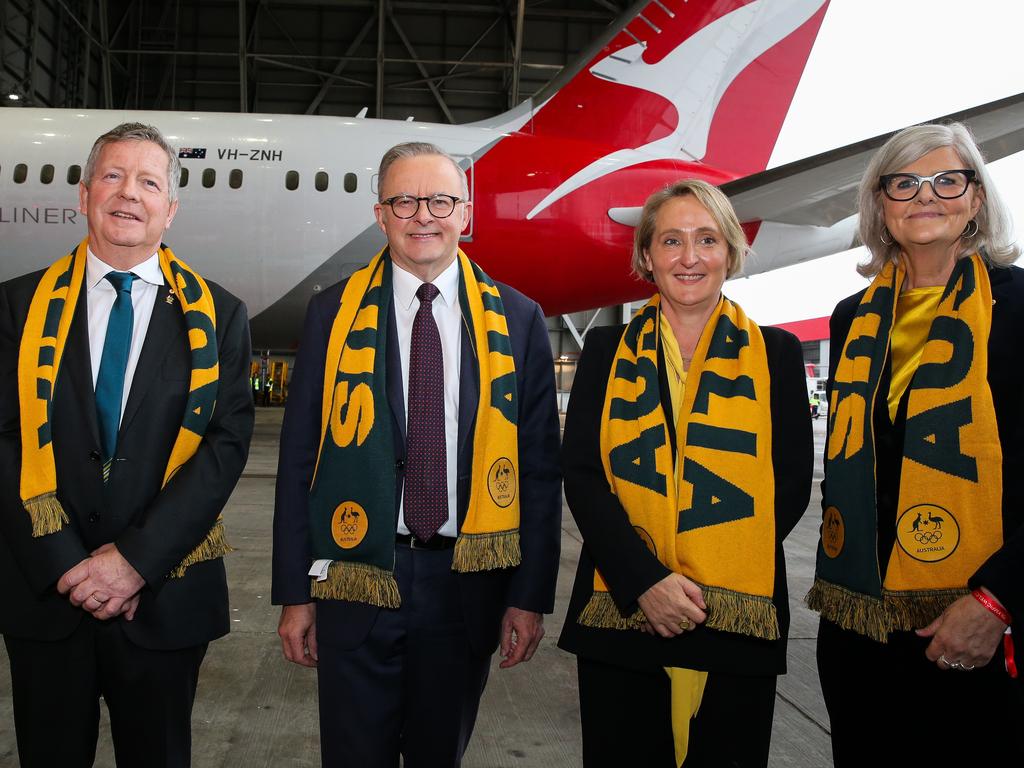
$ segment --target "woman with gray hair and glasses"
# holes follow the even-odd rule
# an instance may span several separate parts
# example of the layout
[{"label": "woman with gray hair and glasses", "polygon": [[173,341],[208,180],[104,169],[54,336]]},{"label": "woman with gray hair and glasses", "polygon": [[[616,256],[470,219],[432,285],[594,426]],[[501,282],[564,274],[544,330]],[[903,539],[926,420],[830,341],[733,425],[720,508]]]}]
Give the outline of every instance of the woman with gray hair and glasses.
[{"label": "woman with gray hair and glasses", "polygon": [[1024,720],[1024,691],[1017,677],[1010,626],[1024,618],[1024,322],[1024,270],[1011,266],[1020,253],[1010,239],[1009,219],[968,128],[955,124],[913,126],[894,135],[872,159],[860,187],[860,233],[872,258],[858,270],[873,281],[867,289],[842,301],[832,314],[828,396],[830,407],[822,489],[823,515],[815,581],[807,600],[821,615],[818,639],[818,668],[831,723],[835,766],[859,766],[877,757],[882,743],[893,764],[970,765],[1022,765],[1024,754],[1017,731]]}]

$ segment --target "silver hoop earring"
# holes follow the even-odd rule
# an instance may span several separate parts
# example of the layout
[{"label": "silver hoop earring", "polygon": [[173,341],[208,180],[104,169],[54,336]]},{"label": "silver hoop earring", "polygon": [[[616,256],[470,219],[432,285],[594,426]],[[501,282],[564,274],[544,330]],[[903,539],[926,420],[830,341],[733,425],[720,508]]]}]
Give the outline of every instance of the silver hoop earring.
[{"label": "silver hoop earring", "polygon": [[[961,235],[961,237],[968,239],[972,238],[978,234],[980,227],[975,219],[970,219]],[[973,230],[971,228],[973,224]]]},{"label": "silver hoop earring", "polygon": [[[887,228],[883,228],[883,229],[879,236],[879,239],[882,244],[886,246],[892,246],[895,242],[893,237]],[[886,240],[886,236],[888,236],[890,240]]]}]

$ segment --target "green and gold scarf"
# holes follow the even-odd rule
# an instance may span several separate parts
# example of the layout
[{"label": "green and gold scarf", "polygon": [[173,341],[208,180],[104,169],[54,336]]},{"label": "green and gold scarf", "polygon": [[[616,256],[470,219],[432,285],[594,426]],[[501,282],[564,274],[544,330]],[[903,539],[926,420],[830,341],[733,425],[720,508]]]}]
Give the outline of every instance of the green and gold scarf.
[{"label": "green and gold scarf", "polygon": [[[311,580],[311,595],[316,598],[353,600],[393,609],[402,601],[393,575],[396,516],[394,449],[386,387],[386,324],[392,298],[390,255],[385,248],[367,266],[352,275],[345,286],[329,338],[324,377],[320,447],[310,491],[310,528],[314,559],[331,562],[323,574]],[[453,571],[468,572],[516,566],[520,563],[516,375],[504,309],[497,285],[459,250],[459,302],[479,365],[479,399],[474,428],[471,489],[466,518],[461,524],[453,558]]]},{"label": "green and gold scarf", "polygon": [[[33,537],[57,533],[69,520],[57,497],[57,479],[52,440],[52,410],[55,387],[73,316],[82,290],[88,247],[87,237],[76,249],[50,266],[39,282],[31,301],[19,348],[18,377],[22,458],[20,488],[22,502],[31,519]],[[163,244],[157,252],[161,271],[179,301],[188,331],[191,365],[189,393],[181,427],[176,438],[164,475],[163,486],[198,449],[215,407],[219,376],[215,310],[213,301],[205,281]],[[170,577],[180,577],[189,565],[221,556],[232,550],[225,541],[222,518],[218,518],[204,540],[171,572]]]},{"label": "green and gold scarf", "polygon": [[[660,296],[656,294],[625,329],[612,362],[602,416],[600,437],[605,476],[639,536],[665,566],[700,585],[708,611],[707,627],[769,639],[780,637],[773,601],[775,554],[774,484],[770,402],[770,378],[763,335],[738,305],[722,297],[708,322],[693,355],[681,408],[675,426],[677,451],[673,457],[659,388]],[[578,619],[582,625],[621,629],[643,627],[642,611],[623,618],[609,595],[607,586],[599,571],[595,573],[594,593]]]},{"label": "green and gold scarf", "polygon": [[[1002,543],[1002,455],[987,374],[992,301],[990,281],[983,259],[978,254],[958,259],[941,298],[909,390],[899,496],[895,521],[877,519],[873,413],[893,329],[895,306],[905,278],[905,268],[890,263],[875,277],[856,310],[835,375],[828,427],[824,511],[815,582],[807,598],[810,607],[841,626],[885,643],[889,632],[926,626],[966,591],[968,578]],[[877,528],[895,524],[896,536],[883,584],[877,550]]]}]

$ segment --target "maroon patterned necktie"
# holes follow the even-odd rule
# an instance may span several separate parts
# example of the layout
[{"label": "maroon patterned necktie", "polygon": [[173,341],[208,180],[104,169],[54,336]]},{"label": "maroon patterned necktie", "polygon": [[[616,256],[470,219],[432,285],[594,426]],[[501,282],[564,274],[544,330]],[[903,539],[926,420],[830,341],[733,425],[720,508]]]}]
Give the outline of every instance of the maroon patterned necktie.
[{"label": "maroon patterned necktie", "polygon": [[444,367],[440,335],[432,311],[432,302],[440,293],[433,284],[423,283],[416,292],[420,304],[412,326],[408,383],[407,453],[403,503],[405,524],[420,542],[429,540],[448,519],[447,459],[445,429]]}]

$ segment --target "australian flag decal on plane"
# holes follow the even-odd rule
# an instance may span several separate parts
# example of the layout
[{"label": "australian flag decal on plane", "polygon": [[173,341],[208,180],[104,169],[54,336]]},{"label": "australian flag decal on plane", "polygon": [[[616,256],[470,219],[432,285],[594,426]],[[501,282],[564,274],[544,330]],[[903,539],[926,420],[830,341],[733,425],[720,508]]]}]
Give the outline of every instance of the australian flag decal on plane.
[{"label": "australian flag decal on plane", "polygon": [[179,148],[179,159],[206,159],[206,148]]}]

